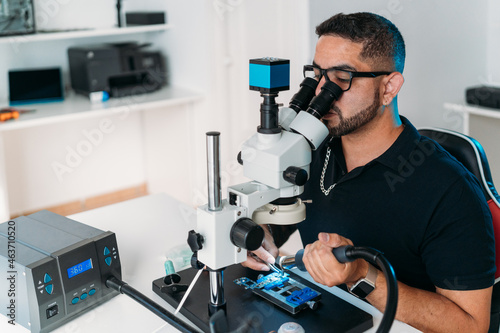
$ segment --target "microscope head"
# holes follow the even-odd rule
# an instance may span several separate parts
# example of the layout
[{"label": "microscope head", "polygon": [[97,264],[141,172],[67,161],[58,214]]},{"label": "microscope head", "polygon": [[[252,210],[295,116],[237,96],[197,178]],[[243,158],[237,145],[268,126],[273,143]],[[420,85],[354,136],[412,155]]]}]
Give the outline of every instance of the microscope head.
[{"label": "microscope head", "polygon": [[332,103],[339,98],[342,92],[340,88],[332,82],[326,82],[318,96],[314,96],[319,82],[313,78],[306,77],[301,84],[299,90],[292,98],[288,107],[283,107],[279,110],[278,105],[274,100],[278,92],[289,89],[289,60],[274,58],[250,59],[250,89],[260,91],[265,100],[261,105],[261,123],[256,134],[247,140],[242,146],[241,157],[245,176],[253,180],[249,190],[243,186],[230,188],[230,198],[232,190],[240,190],[243,197],[248,195],[253,191],[261,194],[266,192],[266,187],[277,189],[280,192],[278,196],[258,207],[253,207],[249,201],[244,203],[249,209],[255,222],[259,224],[294,224],[305,220],[305,206],[298,197],[303,191],[303,187],[308,179],[312,151],[318,148],[328,135],[328,130],[321,120],[322,116],[329,111]]},{"label": "microscope head", "polygon": [[[258,224],[294,224],[305,220],[305,206],[298,197],[303,191],[303,187],[308,180],[309,168],[311,161],[311,151],[317,148],[324,140],[328,134],[328,130],[316,115],[304,111],[309,105],[314,96],[318,81],[312,78],[306,78],[302,83],[298,92],[292,97],[289,107],[284,107],[280,109],[275,99],[280,91],[289,90],[289,60],[268,57],[250,60],[250,89],[260,91],[263,101],[260,108],[261,116],[261,123],[256,133],[243,144],[239,161],[243,164],[244,175],[254,181],[238,185],[229,188],[229,201],[238,206],[243,206],[247,208],[250,215]],[[329,104],[326,108],[327,113],[333,100]],[[282,119],[286,119],[286,123],[280,123]]]}]

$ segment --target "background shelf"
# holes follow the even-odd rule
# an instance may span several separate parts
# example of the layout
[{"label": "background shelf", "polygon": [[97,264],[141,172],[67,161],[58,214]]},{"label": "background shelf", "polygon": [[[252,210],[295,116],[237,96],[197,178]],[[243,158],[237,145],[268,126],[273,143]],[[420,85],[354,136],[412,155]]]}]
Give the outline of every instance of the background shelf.
[{"label": "background shelf", "polygon": [[155,25],[139,26],[118,28],[100,29],[79,30],[64,32],[47,32],[24,35],[5,36],[0,38],[0,44],[11,43],[23,43],[58,40],[80,38],[90,38],[102,36],[112,36],[156,32],[161,32],[167,30],[173,26],[166,24]]},{"label": "background shelf", "polygon": [[444,103],[444,108],[448,110],[459,112],[488,117],[500,119],[500,109],[487,108],[485,107],[468,105],[455,103]]},{"label": "background shelf", "polygon": [[102,103],[91,103],[89,99],[85,96],[73,93],[66,97],[64,101],[53,103],[31,104],[19,106],[20,109],[34,109],[37,111],[23,114],[17,120],[10,120],[0,124],[0,132],[4,131],[28,128],[46,124],[51,124],[80,119],[105,116],[109,114],[117,114],[138,111],[152,108],[169,106],[197,101],[202,98],[202,94],[183,88],[170,86],[155,92],[139,95],[128,96],[120,98],[114,98]]}]

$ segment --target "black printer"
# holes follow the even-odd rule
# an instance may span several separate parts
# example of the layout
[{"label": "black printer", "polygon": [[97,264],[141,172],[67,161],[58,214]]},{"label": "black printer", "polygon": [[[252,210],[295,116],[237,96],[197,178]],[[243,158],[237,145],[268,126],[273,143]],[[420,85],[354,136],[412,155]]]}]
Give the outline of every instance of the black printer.
[{"label": "black printer", "polygon": [[477,86],[479,87],[474,87],[466,89],[466,103],[473,105],[477,105],[491,108],[500,109],[500,87],[484,86]]},{"label": "black printer", "polygon": [[72,87],[76,92],[88,96],[91,92],[107,91],[111,97],[117,97],[141,94],[156,91],[166,84],[165,59],[159,51],[147,51],[143,49],[151,44],[139,44],[135,42],[126,42],[124,43],[111,43],[77,46],[68,49],[68,54],[71,82]]}]

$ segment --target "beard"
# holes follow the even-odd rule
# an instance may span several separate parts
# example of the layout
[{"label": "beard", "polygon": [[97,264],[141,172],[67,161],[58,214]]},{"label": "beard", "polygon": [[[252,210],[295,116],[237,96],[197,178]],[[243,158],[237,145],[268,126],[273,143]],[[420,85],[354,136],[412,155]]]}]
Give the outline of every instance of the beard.
[{"label": "beard", "polygon": [[373,103],[369,106],[358,113],[349,118],[344,118],[341,110],[335,105],[330,108],[337,114],[339,119],[339,123],[335,126],[329,125],[329,121],[324,121],[328,128],[330,136],[334,137],[338,137],[349,134],[357,130],[367,124],[371,121],[377,116],[380,102],[380,96],[379,91],[375,88],[374,94]]}]

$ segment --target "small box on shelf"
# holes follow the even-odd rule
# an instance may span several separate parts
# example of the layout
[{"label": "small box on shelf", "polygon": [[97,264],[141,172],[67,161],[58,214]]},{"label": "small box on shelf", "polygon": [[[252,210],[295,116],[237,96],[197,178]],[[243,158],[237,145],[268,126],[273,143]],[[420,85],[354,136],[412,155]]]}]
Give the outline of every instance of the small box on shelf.
[{"label": "small box on shelf", "polygon": [[125,12],[126,26],[146,25],[165,24],[166,22],[166,12]]}]

